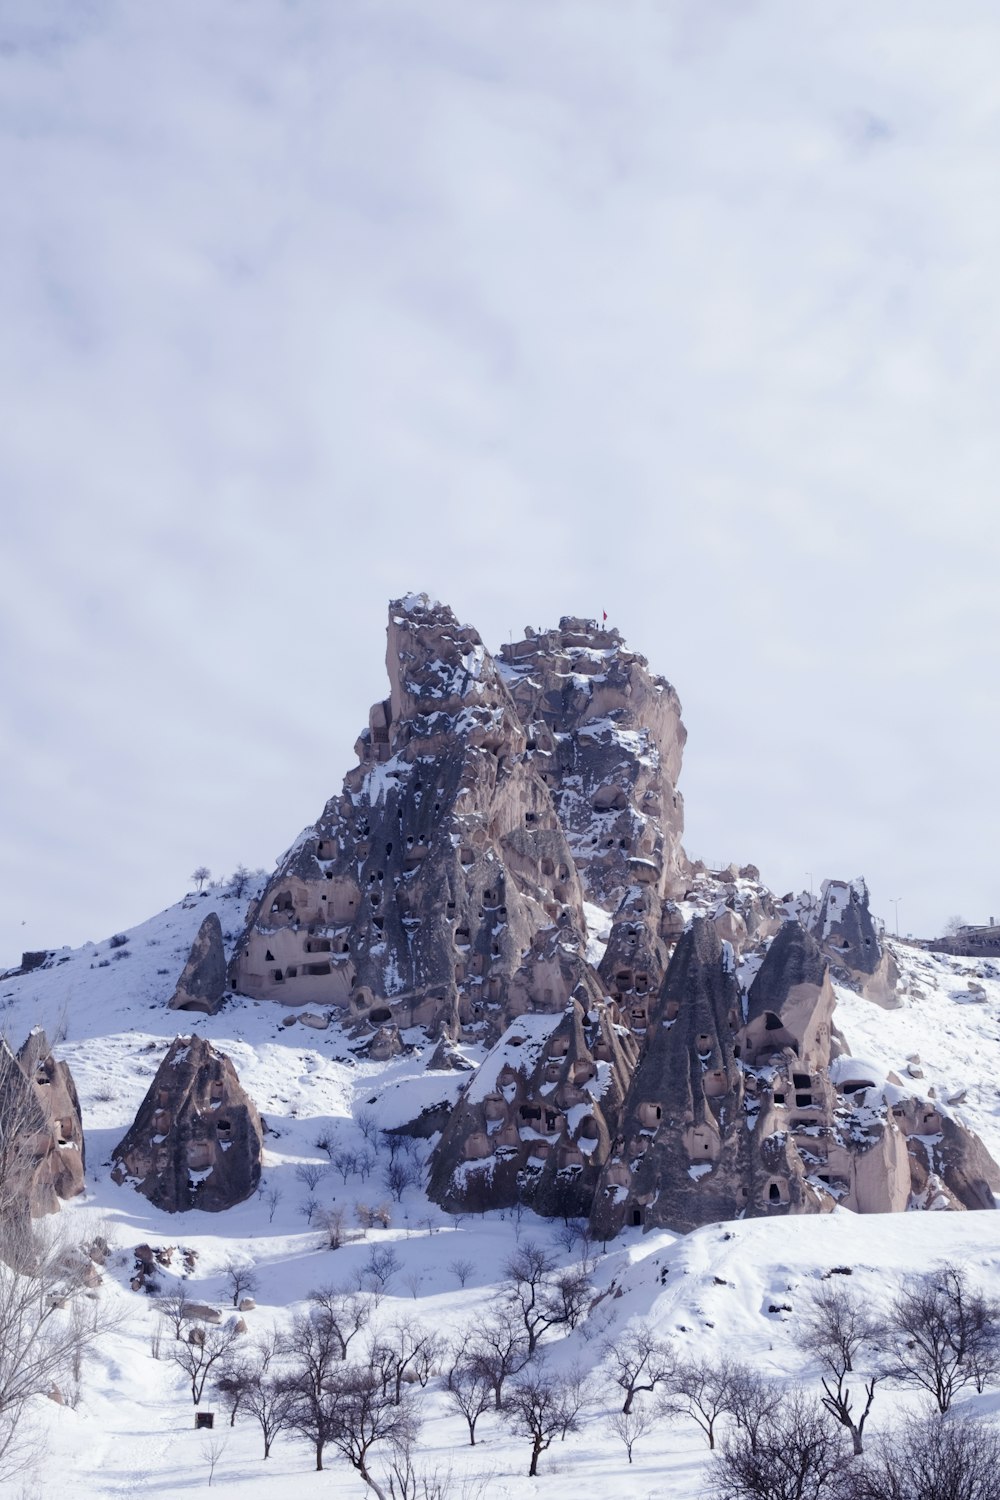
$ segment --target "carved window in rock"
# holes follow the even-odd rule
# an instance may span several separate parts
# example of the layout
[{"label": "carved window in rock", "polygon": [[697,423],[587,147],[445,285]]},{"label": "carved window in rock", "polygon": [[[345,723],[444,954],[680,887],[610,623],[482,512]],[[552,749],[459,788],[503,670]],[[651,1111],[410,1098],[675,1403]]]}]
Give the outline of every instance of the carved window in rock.
[{"label": "carved window in rock", "polygon": [[272,904],[271,911],[276,914],[291,912],[294,905],[292,895],[290,891],[282,891],[277,896]]},{"label": "carved window in rock", "polygon": [[188,1142],[186,1152],[188,1168],[193,1171],[203,1171],[211,1165],[211,1148],[207,1141],[198,1140]]},{"label": "carved window in rock", "polygon": [[728,1081],[726,1073],[719,1068],[706,1073],[704,1079],[704,1093],[707,1098],[718,1098],[728,1092]]}]

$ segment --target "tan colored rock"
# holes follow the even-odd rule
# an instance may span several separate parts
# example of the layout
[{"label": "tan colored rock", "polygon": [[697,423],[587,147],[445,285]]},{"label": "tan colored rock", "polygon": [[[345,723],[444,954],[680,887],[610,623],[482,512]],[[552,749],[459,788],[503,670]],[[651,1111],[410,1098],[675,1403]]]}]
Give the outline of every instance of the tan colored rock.
[{"label": "tan colored rock", "polygon": [[37,1028],[29,1036],[16,1056],[0,1038],[0,1115],[6,1127],[0,1147],[0,1213],[18,1214],[25,1209],[32,1218],[57,1211],[60,1199],[68,1199],[84,1192],[85,1150],[79,1103],[69,1066],[54,1059],[44,1032]]},{"label": "tan colored rock", "polygon": [[[423,596],[409,596],[390,605],[387,654],[390,695],[374,707],[357,747],[360,761],[316,824],[300,835],[252,911],[232,965],[233,985],[244,993],[293,1005],[329,1007],[367,1031],[421,1025],[443,1035],[491,1040],[522,1007],[562,1011],[573,989],[547,935],[559,928],[562,946],[584,947],[583,889],[546,780],[526,750],[527,738],[506,682],[475,631]],[[378,1056],[394,1045],[387,1031],[373,1045]]]}]

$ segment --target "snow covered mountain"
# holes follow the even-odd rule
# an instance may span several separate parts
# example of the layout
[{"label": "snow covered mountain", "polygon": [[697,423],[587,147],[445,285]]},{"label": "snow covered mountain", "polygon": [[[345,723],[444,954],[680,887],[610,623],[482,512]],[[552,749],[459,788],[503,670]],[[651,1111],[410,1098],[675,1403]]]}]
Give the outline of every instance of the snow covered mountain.
[{"label": "snow covered mountain", "polygon": [[[705,1494],[713,1462],[695,1421],[659,1415],[637,1439],[631,1461],[608,1421],[621,1406],[606,1347],[641,1319],[682,1358],[746,1360],[768,1377],[818,1391],[817,1357],[801,1347],[801,1319],[814,1289],[847,1279],[871,1309],[889,1308],[903,1277],[954,1260],[987,1292],[1000,1296],[1000,1246],[991,1212],[964,1212],[938,1165],[948,1130],[974,1137],[1000,1161],[1000,963],[885,942],[861,961],[864,931],[850,926],[858,890],[832,882],[820,907],[773,898],[754,870],[707,871],[685,860],[674,793],[683,738],[675,694],[663,715],[654,677],[617,642],[579,671],[587,632],[564,621],[549,669],[538,640],[496,673],[470,636],[458,687],[441,685],[438,655],[423,653],[418,681],[373,717],[354,800],[334,802],[265,881],[240,893],[226,882],[193,894],[141,925],[0,979],[0,1027],[15,1049],[37,1027],[74,1077],[86,1139],[85,1190],[38,1223],[75,1244],[100,1244],[101,1302],[118,1317],[77,1373],[25,1407],[24,1426],[42,1440],[35,1465],[0,1491],[13,1497],[182,1495],[209,1483],[239,1497],[370,1493],[361,1472],[330,1451],[329,1474],[316,1472],[308,1441],[284,1431],[263,1463],[259,1425],[244,1413],[230,1429],[224,1401],[209,1381],[198,1409],[216,1413],[213,1431],[196,1430],[190,1383],[173,1358],[164,1302],[182,1291],[210,1330],[235,1315],[232,1269],[254,1275],[242,1339],[292,1330],[320,1288],[341,1288],[362,1300],[368,1325],[354,1347],[369,1360],[406,1325],[454,1341],[480,1328],[510,1290],[510,1258],[528,1246],[544,1255],[552,1277],[582,1274],[585,1287],[575,1314],[543,1331],[539,1350],[551,1372],[588,1377],[580,1426],[540,1454],[539,1475],[554,1498],[597,1486],[614,1497]],[[576,1007],[585,1020],[602,1008],[602,1037],[586,1031],[594,1073],[573,1083],[612,1121],[604,1136],[581,1133],[597,1110],[568,1103],[558,1132],[522,1118],[510,1137],[518,1168],[543,1145],[568,1152],[582,1139],[601,1143],[604,1175],[625,1160],[630,1081],[652,1049],[657,1003],[669,1004],[686,933],[709,930],[740,1010],[717,1065],[706,1049],[696,1077],[741,1077],[737,1138],[768,1108],[778,1122],[768,1131],[814,1145],[823,1126],[781,1116],[773,1069],[743,1051],[755,1021],[749,995],[789,918],[826,947],[815,992],[829,997],[832,1032],[822,1072],[834,1109],[890,1131],[904,1115],[926,1168],[919,1192],[907,1181],[904,1205],[928,1212],[852,1213],[805,1157],[792,1175],[809,1211],[737,1212],[684,1233],[651,1215],[601,1229],[583,1198],[566,1212],[519,1189],[465,1203],[433,1187],[451,1121],[497,1097],[500,1140],[512,1102],[534,1108],[518,1079],[565,1086],[549,1039]],[[263,1153],[258,1187],[226,1211],[168,1213],[112,1173],[114,1158],[177,1035],[202,1038],[229,1059],[262,1121]],[[413,1395],[422,1420],[415,1461],[457,1495],[531,1495],[530,1442],[488,1406],[477,1423],[475,1446],[447,1391],[443,1345]],[[206,915],[217,913],[232,987],[219,1008],[173,1011],[169,1005]],[[346,931],[353,982],[334,979],[333,937],[293,1000],[299,949]],[[881,1386],[871,1422],[884,1430],[917,1401],[912,1391]],[[615,1072],[600,1047],[622,1047],[618,1102],[586,1086]],[[432,816],[433,757],[448,759],[454,784]],[[989,1414],[999,1398],[968,1388],[958,1409]],[[273,968],[254,995],[245,984],[257,947]],[[312,908],[334,886],[343,905],[324,926]],[[617,718],[615,673],[622,662],[631,719]],[[490,944],[501,904],[518,939]],[[714,1160],[685,1170],[695,1194],[712,1173]],[[462,751],[454,776],[453,725],[426,715],[461,719]],[[432,666],[442,709],[419,701]],[[642,730],[643,694],[660,728]],[[657,750],[656,737],[677,745],[675,760]],[[468,689],[482,711],[464,719]],[[375,1445],[376,1480],[389,1448]],[[407,618],[429,608],[413,595]],[[364,911],[348,912],[351,884]],[[552,931],[566,952],[552,960]],[[374,987],[391,970],[401,983]]]}]

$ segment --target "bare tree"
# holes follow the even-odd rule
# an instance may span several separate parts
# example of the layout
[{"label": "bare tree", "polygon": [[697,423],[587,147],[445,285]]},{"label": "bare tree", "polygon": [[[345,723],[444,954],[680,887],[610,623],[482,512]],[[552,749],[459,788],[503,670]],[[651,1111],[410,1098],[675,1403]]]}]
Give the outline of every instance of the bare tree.
[{"label": "bare tree", "polygon": [[[0,1477],[8,1479],[32,1459],[31,1445],[21,1417],[31,1396],[47,1393],[56,1384],[66,1388],[79,1378],[83,1359],[103,1333],[112,1331],[118,1322],[101,1297],[90,1295],[91,1261],[58,1229],[34,1226],[20,1210],[24,1204],[0,1217]],[[18,1181],[20,1167],[8,1157],[8,1167]],[[13,1188],[9,1178],[0,1184],[0,1197]],[[23,1145],[30,1152],[31,1137]]]},{"label": "bare tree", "polygon": [[156,1298],[155,1304],[159,1313],[172,1328],[175,1340],[179,1340],[190,1315],[191,1303],[183,1286],[179,1286],[174,1291]]},{"label": "bare tree", "polygon": [[304,1200],[299,1206],[298,1211],[307,1220],[307,1224],[311,1225],[314,1216],[320,1207],[319,1200],[314,1196],[310,1196]]},{"label": "bare tree", "polygon": [[[281,1347],[290,1367],[283,1381],[283,1389],[289,1398],[288,1424],[313,1446],[316,1471],[322,1471],[325,1450],[338,1426],[338,1391],[333,1382],[335,1370],[345,1357],[346,1343],[336,1316],[329,1314],[326,1307],[321,1303],[295,1319],[291,1330],[282,1341]],[[330,1292],[330,1301],[343,1294]]]},{"label": "bare tree", "polygon": [[328,1246],[331,1250],[340,1248],[345,1242],[347,1238],[346,1217],[346,1208],[334,1206],[329,1209],[320,1211],[316,1219],[325,1233]]},{"label": "bare tree", "polygon": [[725,1436],[716,1455],[709,1491],[714,1500],[839,1500],[844,1458],[835,1425],[819,1405],[797,1394],[786,1399],[778,1410],[764,1419],[752,1444],[746,1431],[740,1427]]},{"label": "bare tree", "polygon": [[548,1328],[567,1321],[565,1306],[556,1285],[556,1262],[549,1252],[536,1242],[526,1241],[504,1262],[504,1292],[522,1321],[527,1338],[529,1356],[533,1355],[542,1336]]},{"label": "bare tree", "polygon": [[729,1364],[728,1412],[745,1435],[751,1449],[755,1449],[762,1426],[778,1414],[787,1394],[783,1384],[764,1377],[750,1365],[734,1361]]},{"label": "bare tree", "polygon": [[514,1433],[529,1438],[532,1445],[528,1477],[536,1477],[539,1458],[555,1439],[579,1428],[578,1415],[571,1410],[572,1400],[565,1381],[537,1366],[533,1371],[525,1373],[510,1382],[503,1408],[504,1420]]},{"label": "bare tree", "polygon": [[373,1145],[378,1139],[380,1134],[377,1119],[372,1110],[367,1108],[359,1111],[355,1117],[355,1121],[365,1140]]},{"label": "bare tree", "polygon": [[331,1163],[341,1178],[342,1182],[346,1185],[347,1180],[357,1169],[357,1153],[346,1148],[337,1148],[331,1152]]},{"label": "bare tree", "polygon": [[421,1167],[414,1161],[402,1155],[398,1155],[385,1166],[382,1176],[384,1185],[396,1202],[400,1202],[405,1191],[411,1187],[419,1186],[422,1179]]},{"label": "bare tree", "polygon": [[354,1292],[338,1288],[326,1287],[310,1291],[311,1317],[331,1336],[338,1359],[346,1361],[350,1344],[369,1324],[370,1308],[366,1299]]},{"label": "bare tree", "polygon": [[721,1416],[730,1409],[730,1367],[728,1362],[713,1363],[707,1360],[690,1360],[678,1365],[669,1381],[669,1409],[691,1417],[704,1433],[710,1449],[714,1449],[716,1424]]},{"label": "bare tree", "polygon": [[277,1359],[284,1344],[273,1331],[258,1339],[243,1367],[245,1386],[242,1405],[257,1421],[261,1431],[264,1446],[263,1459],[267,1460],[276,1437],[291,1425],[294,1397],[286,1380],[277,1368]]},{"label": "bare tree", "polygon": [[199,865],[191,874],[190,878],[196,885],[200,893],[205,883],[211,878],[211,871],[207,866]]},{"label": "bare tree", "polygon": [[943,1263],[926,1276],[911,1279],[895,1299],[881,1337],[887,1375],[897,1383],[928,1391],[942,1414],[948,1411],[957,1392],[973,1384],[979,1391],[996,1374],[1000,1357],[1000,1309],[995,1301],[972,1289],[962,1268],[950,1263]]},{"label": "bare tree", "polygon": [[395,1250],[390,1246],[373,1246],[368,1259],[361,1272],[368,1289],[380,1294],[386,1292],[393,1277],[401,1268],[401,1261]]},{"label": "bare tree", "polygon": [[213,1380],[213,1386],[230,1418],[230,1427],[235,1426],[236,1417],[245,1407],[246,1399],[252,1377],[252,1364],[250,1355],[241,1356],[232,1351],[225,1359]]},{"label": "bare tree", "polygon": [[800,1347],[817,1355],[823,1372],[822,1381],[823,1391],[822,1404],[833,1418],[851,1434],[855,1456],[863,1453],[863,1431],[873,1404],[878,1373],[860,1379],[865,1399],[863,1409],[857,1410],[847,1378],[855,1369],[855,1363],[866,1348],[874,1349],[879,1335],[879,1325],[857,1296],[846,1287],[826,1285],[814,1294],[803,1315],[798,1340]]},{"label": "bare tree", "polygon": [[236,867],[229,881],[228,888],[228,893],[237,899],[242,898],[249,888],[252,878],[251,870],[244,864],[240,863]]},{"label": "bare tree", "polygon": [[237,1308],[241,1299],[247,1296],[252,1296],[257,1289],[258,1281],[253,1267],[230,1258],[226,1264],[225,1277],[227,1284],[227,1292],[232,1298],[232,1307]]},{"label": "bare tree", "polygon": [[355,1470],[379,1500],[391,1500],[385,1485],[372,1470],[372,1453],[377,1446],[386,1445],[395,1448],[410,1446],[420,1425],[411,1401],[408,1397],[397,1404],[382,1388],[376,1373],[364,1366],[345,1367],[332,1378],[336,1396],[337,1423],[329,1442]]},{"label": "bare tree", "polygon": [[404,1381],[416,1381],[424,1388],[445,1347],[443,1338],[415,1319],[403,1318],[397,1320],[383,1331],[372,1352],[372,1363],[380,1368],[384,1385],[396,1405],[402,1401]]},{"label": "bare tree", "polygon": [[265,1201],[268,1207],[268,1218],[269,1222],[273,1222],[276,1210],[283,1197],[281,1189],[277,1187],[273,1187],[268,1190],[265,1196]]},{"label": "bare tree", "polygon": [[489,1373],[480,1365],[473,1363],[460,1363],[451,1370],[447,1390],[448,1403],[465,1419],[469,1431],[470,1445],[475,1446],[475,1432],[479,1417],[494,1404],[494,1385]]},{"label": "bare tree", "polygon": [[455,1475],[450,1465],[446,1468],[421,1469],[417,1467],[412,1442],[393,1443],[388,1461],[384,1467],[384,1483],[388,1488],[390,1500],[489,1500],[489,1496],[501,1492],[499,1477],[492,1473],[469,1475]]},{"label": "bare tree", "polygon": [[1000,1433],[992,1426],[975,1421],[923,1421],[910,1417],[891,1432],[880,1437],[861,1463],[851,1466],[843,1492],[843,1500],[1000,1500]]},{"label": "bare tree", "polygon": [[464,1288],[476,1268],[473,1261],[463,1258],[457,1258],[449,1263],[448,1270],[455,1275],[459,1283],[460,1287]]},{"label": "bare tree", "polygon": [[367,1181],[377,1162],[377,1155],[372,1149],[364,1148],[355,1154],[354,1169],[360,1177],[363,1182]]},{"label": "bare tree", "polygon": [[525,1370],[531,1358],[527,1337],[513,1309],[500,1307],[478,1327],[468,1350],[468,1362],[482,1372],[489,1380],[493,1389],[496,1410],[501,1410],[505,1383]]},{"label": "bare tree", "polygon": [[301,1163],[295,1169],[295,1178],[302,1183],[311,1191],[315,1190],[318,1184],[326,1174],[328,1170],[327,1164],[317,1163]]},{"label": "bare tree", "polygon": [[593,1286],[590,1274],[581,1265],[558,1272],[553,1279],[550,1303],[558,1314],[556,1322],[567,1325],[573,1331],[586,1312],[590,1303]]},{"label": "bare tree", "polygon": [[195,1326],[191,1328],[187,1338],[176,1341],[169,1351],[172,1359],[190,1380],[192,1400],[196,1406],[201,1400],[205,1385],[211,1372],[231,1353],[235,1340],[240,1337],[235,1321],[224,1325]]},{"label": "bare tree", "polygon": [[209,1468],[208,1487],[212,1486],[215,1470],[228,1445],[228,1437],[218,1433],[214,1433],[204,1438],[202,1444],[202,1454]]},{"label": "bare tree", "polygon": [[669,1344],[657,1336],[649,1323],[641,1320],[634,1323],[616,1339],[607,1341],[601,1350],[609,1366],[612,1377],[626,1395],[622,1411],[626,1415],[631,1413],[636,1395],[642,1392],[653,1392],[657,1386],[669,1380],[675,1369],[676,1360]]},{"label": "bare tree", "polygon": [[606,1424],[611,1433],[622,1441],[626,1449],[629,1465],[633,1463],[633,1450],[635,1443],[653,1429],[657,1425],[658,1417],[651,1406],[631,1407],[628,1411],[615,1411],[606,1418]]}]

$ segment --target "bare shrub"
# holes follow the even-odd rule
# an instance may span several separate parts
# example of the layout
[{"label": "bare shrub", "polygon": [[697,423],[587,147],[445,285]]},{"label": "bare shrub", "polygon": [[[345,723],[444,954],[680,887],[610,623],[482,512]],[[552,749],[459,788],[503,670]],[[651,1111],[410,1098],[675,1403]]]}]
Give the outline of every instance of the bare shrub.
[{"label": "bare shrub", "polygon": [[746,1430],[739,1428],[725,1436],[715,1457],[709,1492],[714,1500],[839,1500],[844,1455],[835,1424],[817,1403],[810,1402],[799,1393],[789,1397],[759,1425],[753,1444]]},{"label": "bare shrub", "polygon": [[1000,1355],[1000,1306],[972,1288],[962,1268],[945,1262],[925,1276],[910,1279],[895,1300],[881,1335],[886,1374],[896,1383],[927,1391],[942,1414],[947,1413],[957,1392],[971,1385],[980,1391],[997,1372]]},{"label": "bare shrub", "polygon": [[849,1469],[841,1500],[1000,1500],[1000,1435],[994,1427],[975,1421],[926,1421],[910,1418],[894,1431],[879,1438],[862,1461]]},{"label": "bare shrub", "polygon": [[474,1263],[470,1259],[458,1258],[449,1263],[448,1270],[454,1274],[459,1283],[460,1287],[464,1288],[475,1269]]}]

